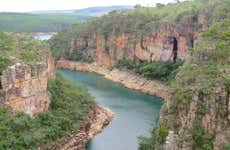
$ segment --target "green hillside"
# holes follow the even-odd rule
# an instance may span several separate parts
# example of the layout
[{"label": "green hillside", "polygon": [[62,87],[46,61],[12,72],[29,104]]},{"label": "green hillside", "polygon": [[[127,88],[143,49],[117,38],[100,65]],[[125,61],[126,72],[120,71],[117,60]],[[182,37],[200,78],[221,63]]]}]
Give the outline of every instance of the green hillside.
[{"label": "green hillside", "polygon": [[45,11],[41,11],[26,13],[0,13],[0,29],[1,31],[14,32],[54,32],[62,30],[71,27],[71,25],[81,22],[93,17],[102,15],[108,13],[109,11],[116,10],[120,10],[118,11],[130,9],[133,7],[129,6],[112,6],[110,7],[91,7],[83,9],[75,10],[70,10]]},{"label": "green hillside", "polygon": [[81,16],[73,14],[40,14],[42,15],[36,14],[30,14],[12,13],[0,13],[0,30],[10,32],[50,32],[59,31],[63,29],[69,28],[71,25],[88,18],[90,17],[85,16]]}]

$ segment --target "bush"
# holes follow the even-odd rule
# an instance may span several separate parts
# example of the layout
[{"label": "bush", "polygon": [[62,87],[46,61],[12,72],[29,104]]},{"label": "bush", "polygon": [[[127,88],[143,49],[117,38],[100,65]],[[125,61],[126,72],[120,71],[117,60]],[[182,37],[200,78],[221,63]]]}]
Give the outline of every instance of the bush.
[{"label": "bush", "polygon": [[168,134],[168,129],[164,127],[159,127],[161,128],[156,129],[155,133],[157,142],[161,144],[163,144],[165,141]]},{"label": "bush", "polygon": [[13,116],[10,111],[1,107],[0,108],[0,149],[35,149],[39,146],[45,147],[65,135],[70,134],[75,130],[76,126],[80,123],[83,118],[91,109],[94,102],[92,97],[90,96],[85,88],[81,86],[73,84],[60,75],[58,73],[56,81],[49,81],[48,88],[52,96],[52,99],[49,111],[38,114],[34,119],[23,113],[18,113],[17,115]]},{"label": "bush", "polygon": [[21,57],[21,59],[27,62],[35,61],[39,60],[39,55],[37,51],[31,50],[33,51],[24,51],[20,53]]},{"label": "bush", "polygon": [[158,61],[152,62],[143,62],[139,64],[134,64],[127,60],[120,60],[112,67],[121,68],[126,68],[144,76],[151,79],[156,79],[164,82],[168,82],[174,79],[176,75],[179,70],[179,67],[183,65],[183,61],[181,60],[179,60],[175,63],[171,62],[173,61],[159,62]]},{"label": "bush", "polygon": [[197,127],[198,128],[193,129],[192,134],[193,142],[194,140],[193,149],[209,150],[212,150],[213,148],[212,141],[210,137],[206,134],[205,135],[205,131],[201,128]]},{"label": "bush", "polygon": [[13,46],[13,39],[8,35],[2,32],[0,32],[0,51],[8,51],[12,50]]},{"label": "bush", "polygon": [[139,137],[139,150],[150,150],[157,149],[158,146],[165,143],[166,139],[166,138],[168,135],[168,128],[164,127],[157,127],[152,130],[152,133],[150,138],[144,137]]},{"label": "bush", "polygon": [[209,29],[209,30],[203,33],[203,37],[211,37],[217,34],[217,30],[215,29]]},{"label": "bush", "polygon": [[9,57],[5,55],[2,53],[0,53],[0,75],[2,75],[2,73],[7,67],[8,66],[12,63]]}]

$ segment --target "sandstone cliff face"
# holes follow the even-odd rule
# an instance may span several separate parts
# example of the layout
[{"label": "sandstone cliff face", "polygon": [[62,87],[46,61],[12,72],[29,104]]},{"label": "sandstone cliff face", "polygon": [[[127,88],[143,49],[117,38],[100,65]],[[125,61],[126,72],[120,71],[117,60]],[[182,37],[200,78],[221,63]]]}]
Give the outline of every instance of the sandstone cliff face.
[{"label": "sandstone cliff face", "polygon": [[[225,150],[227,145],[230,140],[230,102],[229,91],[226,91],[225,87],[221,85],[217,85],[220,87],[217,89],[211,87],[210,92],[202,97],[200,93],[194,93],[193,97],[187,109],[187,113],[180,111],[172,116],[167,113],[163,110],[161,116],[161,120],[162,124],[167,119],[168,125],[172,128],[176,128],[171,126],[173,121],[176,125],[180,126],[179,130],[176,134],[173,130],[170,131],[166,141],[167,141],[164,149],[169,150],[167,149],[177,150],[181,149],[182,150],[192,150],[194,146],[192,141],[194,140],[194,130],[200,128],[204,129],[206,135],[208,139],[213,141],[213,150]],[[171,108],[166,106],[165,103],[164,109],[169,111]],[[171,100],[168,106],[172,105],[173,101]],[[200,124],[198,128],[196,124]],[[186,107],[188,106],[183,106]]]},{"label": "sandstone cliff face", "polygon": [[50,53],[51,52],[46,51],[45,55],[42,55],[42,61],[31,64],[19,63],[13,64],[15,65],[10,66],[5,70],[4,70],[2,74],[0,84],[1,82],[1,87],[0,102],[3,106],[11,108],[15,112],[24,112],[32,116],[40,112],[43,112],[48,110],[50,102],[50,96],[47,90],[47,84],[48,78],[55,79],[55,70],[54,61]]},{"label": "sandstone cliff face", "polygon": [[118,60],[123,59],[127,59],[133,62],[137,62],[145,60],[152,61],[162,61],[171,60],[173,45],[170,41],[170,37],[175,37],[178,42],[178,58],[183,59],[187,57],[188,53],[188,49],[193,46],[193,42],[195,38],[196,34],[193,30],[189,25],[182,25],[178,26],[170,24],[163,24],[162,22],[161,27],[156,29],[147,35],[139,35],[136,33],[122,33],[118,35],[112,32],[108,35],[103,35],[95,34],[91,36],[87,35],[86,36],[82,36],[76,39],[72,39],[69,44],[70,44],[70,54],[72,53],[74,48],[81,48],[86,49],[85,53],[93,58],[97,63],[109,65],[114,63]]},{"label": "sandstone cliff face", "polygon": [[52,149],[65,150],[84,150],[87,143],[90,140],[95,136],[102,131],[102,129],[108,125],[112,120],[113,119],[115,114],[109,109],[96,104],[97,105],[94,105],[92,109],[85,118],[82,123],[82,124],[75,133],[68,137],[65,137],[59,140],[56,144],[56,145],[51,148]]},{"label": "sandstone cliff face", "polygon": [[[229,36],[226,38],[221,35],[227,31],[229,31],[230,27],[229,25],[224,25],[230,21],[224,21],[214,25],[197,40],[193,53],[187,60],[177,75],[176,80],[172,88],[172,97],[169,102],[169,105],[164,105],[161,114],[160,125],[167,124],[167,126],[170,130],[167,140],[166,148],[170,147],[174,150],[210,149],[219,150],[223,150],[227,149],[227,143],[229,146],[230,138],[230,79],[229,81],[230,73],[229,58],[230,54],[229,47],[230,49]],[[226,44],[224,47],[219,47],[219,40]],[[217,32],[205,36],[206,33],[212,30]]]},{"label": "sandstone cliff face", "polygon": [[115,82],[119,83],[128,88],[144,92],[145,93],[156,96],[162,97],[165,100],[166,104],[170,97],[169,91],[167,87],[158,81],[150,80],[147,79],[130,71],[126,70],[113,69],[111,72],[106,66],[99,65],[95,63],[91,64],[83,62],[77,62],[65,60],[59,60],[56,64],[58,68],[80,71],[94,72],[102,75],[106,78]]}]

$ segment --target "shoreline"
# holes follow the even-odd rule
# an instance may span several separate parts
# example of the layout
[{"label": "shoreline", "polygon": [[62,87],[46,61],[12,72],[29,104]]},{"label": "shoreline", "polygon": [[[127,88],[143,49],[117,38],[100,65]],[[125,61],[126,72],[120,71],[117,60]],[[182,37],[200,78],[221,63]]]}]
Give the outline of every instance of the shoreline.
[{"label": "shoreline", "polygon": [[62,69],[72,70],[74,71],[91,72],[96,73],[103,76],[105,78],[112,81],[120,84],[125,87],[130,89],[135,90],[154,96],[160,97],[162,98],[164,102],[168,102],[170,98],[169,90],[167,86],[163,84],[159,81],[146,79],[146,78],[142,76],[130,71],[126,69],[121,69],[123,70],[117,69],[110,70],[105,66],[99,65],[95,63],[88,63],[75,61],[63,60],[58,60],[56,63],[56,67]]},{"label": "shoreline", "polygon": [[[91,63],[91,64],[83,62],[72,61],[66,60],[58,60],[56,63],[56,67],[62,69],[70,70],[75,71],[87,72],[96,73],[103,76],[104,78],[120,84],[125,87],[134,90],[142,92],[146,94],[154,96],[161,97],[164,103],[164,105],[169,105],[170,96],[168,87],[160,82],[160,81],[146,79],[146,78],[133,72],[126,69],[116,69],[110,70],[105,66],[99,65],[95,63]],[[161,118],[162,107],[159,116]],[[79,149],[81,150],[85,149],[83,148],[84,149]]]},{"label": "shoreline", "polygon": [[95,104],[92,108],[92,109],[88,114],[83,120],[81,124],[71,135],[67,136],[64,137],[58,140],[50,149],[54,150],[58,149],[65,150],[73,149],[78,150],[85,150],[86,144],[98,134],[101,133],[104,128],[110,124],[115,116],[115,113],[110,110],[109,108],[102,106],[98,104]]}]

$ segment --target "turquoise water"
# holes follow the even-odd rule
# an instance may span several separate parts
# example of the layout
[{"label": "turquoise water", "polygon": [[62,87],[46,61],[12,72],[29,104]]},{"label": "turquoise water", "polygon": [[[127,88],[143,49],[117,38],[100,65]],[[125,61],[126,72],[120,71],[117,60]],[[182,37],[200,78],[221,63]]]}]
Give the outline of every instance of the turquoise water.
[{"label": "turquoise water", "polygon": [[61,73],[72,81],[78,83],[80,83],[88,87],[89,91],[95,98],[96,102],[110,108],[110,109],[116,113],[116,115],[112,123],[102,131],[102,133],[97,135],[87,146],[87,150],[138,150],[138,136],[143,135],[148,135],[152,125],[157,123],[160,109],[163,103],[160,98],[152,96],[147,95],[140,92],[134,91],[123,87],[118,84],[103,78],[102,76],[92,73],[86,73],[73,71],[63,70],[59,70]]}]

